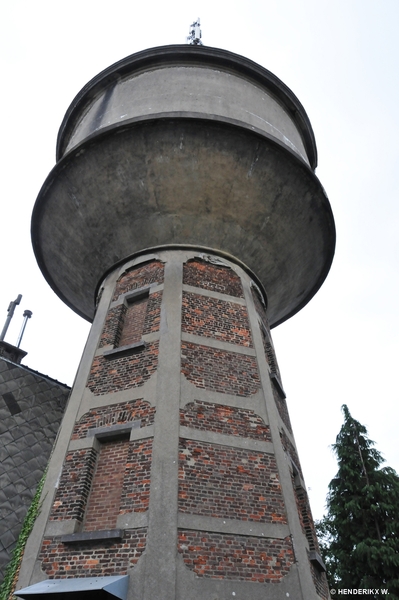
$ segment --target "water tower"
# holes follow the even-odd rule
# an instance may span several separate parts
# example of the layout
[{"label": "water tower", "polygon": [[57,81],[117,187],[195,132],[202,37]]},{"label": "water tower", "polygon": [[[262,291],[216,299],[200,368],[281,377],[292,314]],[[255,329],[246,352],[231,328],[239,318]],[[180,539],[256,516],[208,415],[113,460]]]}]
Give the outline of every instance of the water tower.
[{"label": "water tower", "polygon": [[57,139],[57,163],[44,184],[34,208],[32,226],[33,245],[40,268],[54,291],[77,313],[93,323],[47,474],[42,509],[27,545],[16,590],[21,598],[122,598],[131,600],[328,599],[328,591],[270,330],[298,312],[316,293],[329,271],[334,252],[335,230],[330,204],[314,172],[317,160],[315,141],[307,115],[295,95],[272,73],[242,56],[199,44],[159,47],[134,54],[103,71],[85,86],[68,109]]}]

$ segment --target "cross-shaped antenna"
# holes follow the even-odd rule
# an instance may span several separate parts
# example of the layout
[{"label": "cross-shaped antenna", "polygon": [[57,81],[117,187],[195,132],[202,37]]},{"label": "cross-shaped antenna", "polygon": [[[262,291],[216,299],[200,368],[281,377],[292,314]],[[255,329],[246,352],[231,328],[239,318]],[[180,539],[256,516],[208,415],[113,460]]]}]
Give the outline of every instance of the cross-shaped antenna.
[{"label": "cross-shaped antenna", "polygon": [[201,30],[200,27],[200,18],[198,18],[195,22],[191,24],[189,34],[187,37],[187,43],[191,44],[192,45],[203,45],[201,40],[202,36]]}]

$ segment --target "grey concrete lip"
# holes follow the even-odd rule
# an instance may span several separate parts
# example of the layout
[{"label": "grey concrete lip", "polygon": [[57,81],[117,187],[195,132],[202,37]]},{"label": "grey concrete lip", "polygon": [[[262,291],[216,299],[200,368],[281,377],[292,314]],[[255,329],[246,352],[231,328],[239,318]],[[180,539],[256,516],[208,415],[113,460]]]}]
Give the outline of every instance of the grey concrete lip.
[{"label": "grey concrete lip", "polygon": [[121,600],[125,600],[127,596],[128,582],[130,576],[112,576],[108,577],[94,577],[46,580],[20,590],[15,591],[15,595],[24,598],[40,598],[43,596],[61,594],[63,598],[66,593],[76,597],[79,593],[90,592],[97,592],[99,598],[118,598]]},{"label": "grey concrete lip", "polygon": [[85,109],[96,96],[111,83],[128,74],[170,64],[177,65],[206,65],[239,74],[255,82],[272,93],[287,111],[295,123],[302,137],[312,170],[317,167],[317,151],[313,131],[307,115],[301,103],[292,91],[277,77],[271,72],[254,62],[244,57],[222,49],[184,44],[186,45],[171,45],[147,49],[125,58],[112,65],[93,78],[76,96],[65,115],[58,134],[56,158],[60,160],[64,154],[70,138],[74,129]]}]

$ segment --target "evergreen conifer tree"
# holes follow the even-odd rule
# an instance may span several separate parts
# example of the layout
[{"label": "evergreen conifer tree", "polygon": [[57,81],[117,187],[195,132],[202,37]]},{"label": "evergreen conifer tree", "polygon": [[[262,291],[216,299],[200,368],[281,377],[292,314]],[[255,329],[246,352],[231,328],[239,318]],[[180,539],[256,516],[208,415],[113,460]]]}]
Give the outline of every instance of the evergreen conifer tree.
[{"label": "evergreen conifer tree", "polygon": [[[344,418],[344,423],[332,448],[338,460],[338,474],[330,481],[327,499],[327,515],[316,525],[321,541],[321,551],[327,570],[327,575],[330,587],[336,590],[343,589],[389,589],[389,598],[399,600],[399,478],[395,471],[388,467],[380,468],[384,460],[374,446],[374,442],[368,438],[367,429],[352,417],[346,405],[342,407]],[[381,598],[381,590],[374,597]]]}]

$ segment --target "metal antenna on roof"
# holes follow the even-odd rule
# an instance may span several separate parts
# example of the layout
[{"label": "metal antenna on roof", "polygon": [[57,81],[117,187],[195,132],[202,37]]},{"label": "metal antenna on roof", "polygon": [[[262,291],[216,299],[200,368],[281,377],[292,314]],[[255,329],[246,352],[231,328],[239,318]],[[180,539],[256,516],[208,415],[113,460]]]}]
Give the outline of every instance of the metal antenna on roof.
[{"label": "metal antenna on roof", "polygon": [[198,17],[197,21],[191,24],[189,34],[187,37],[187,43],[191,44],[192,45],[203,45],[201,40],[202,36],[202,33],[200,27],[200,18]]},{"label": "metal antenna on roof", "polygon": [[10,302],[8,309],[8,312],[4,327],[1,333],[0,337],[0,341],[3,341],[14,313],[16,306],[20,304],[22,297],[23,296],[19,294],[16,300]]},{"label": "metal antenna on roof", "polygon": [[23,314],[24,319],[19,336],[17,342],[17,346],[19,349],[22,339],[26,326],[28,319],[31,318],[32,314],[33,314],[32,311],[28,310],[25,310]]}]

